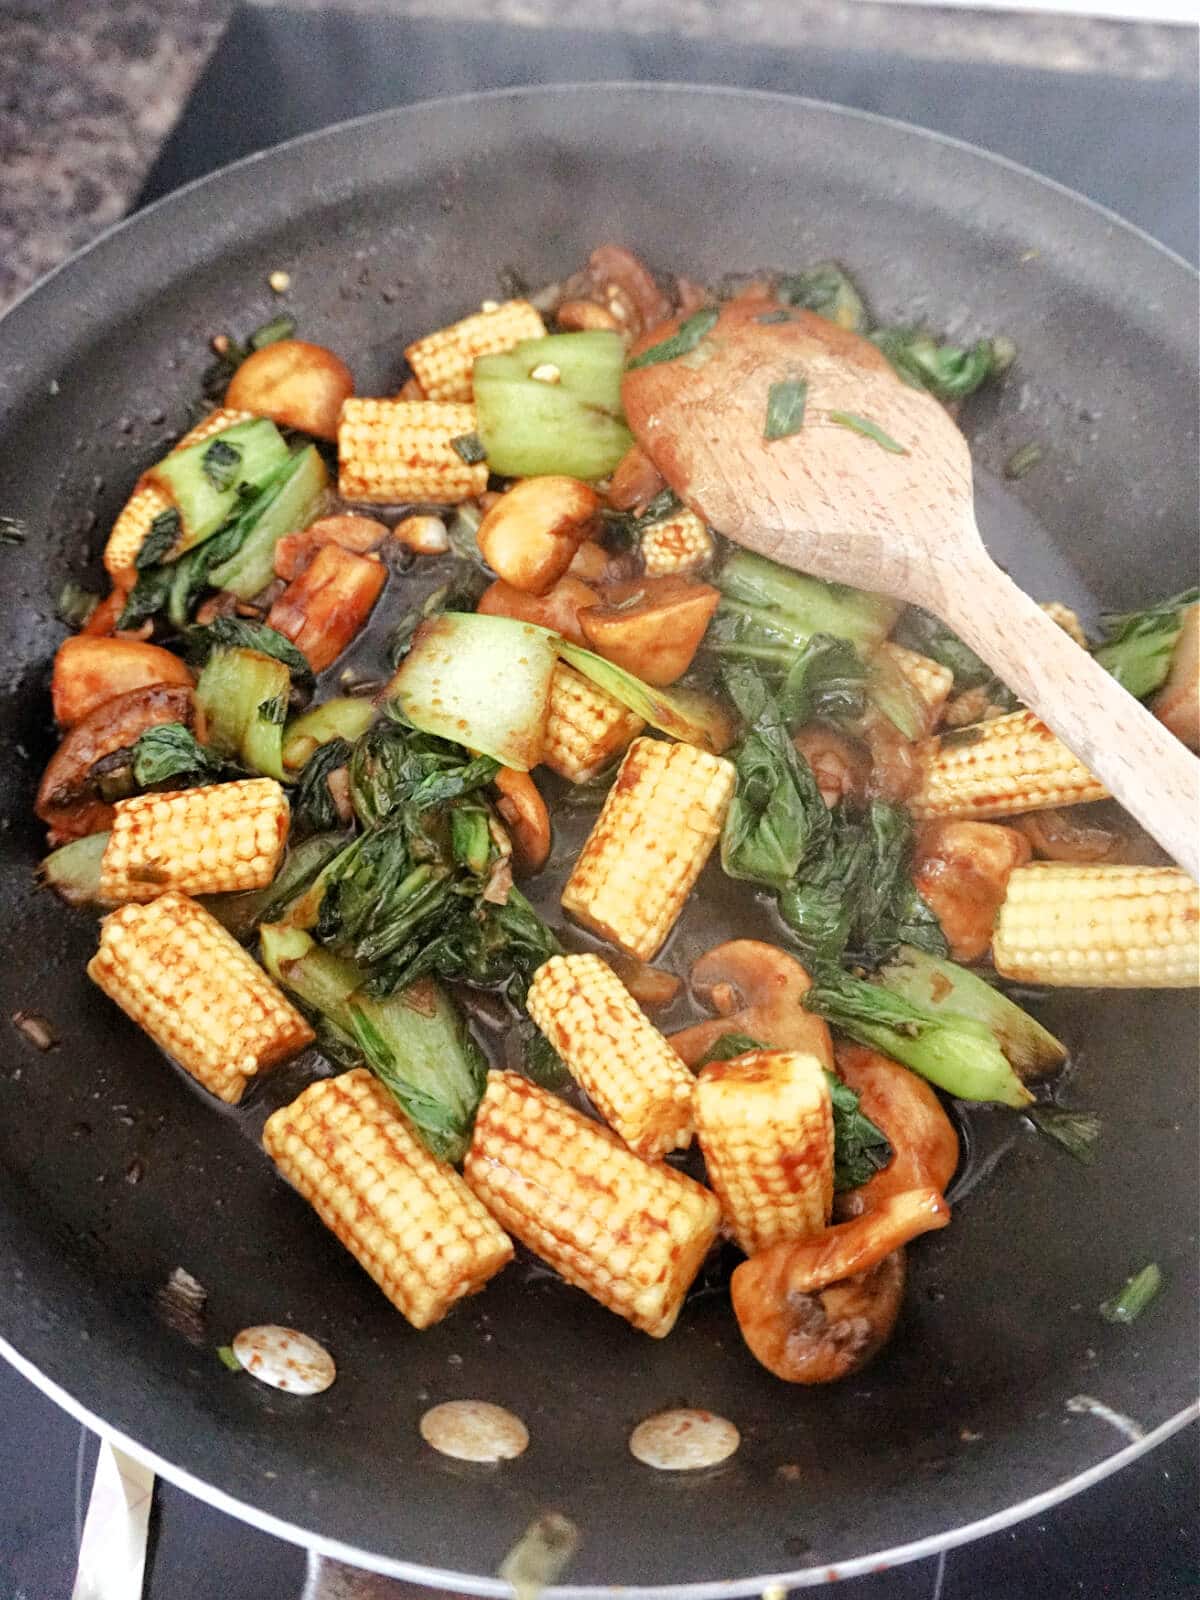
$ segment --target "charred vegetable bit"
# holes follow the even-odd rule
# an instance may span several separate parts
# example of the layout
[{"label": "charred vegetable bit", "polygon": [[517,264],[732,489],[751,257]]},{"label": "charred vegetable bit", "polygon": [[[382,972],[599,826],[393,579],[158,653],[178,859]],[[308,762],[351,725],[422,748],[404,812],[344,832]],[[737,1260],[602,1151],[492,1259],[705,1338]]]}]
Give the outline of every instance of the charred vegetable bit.
[{"label": "charred vegetable bit", "polygon": [[1031,1107],[1027,1114],[1038,1132],[1053,1140],[1084,1165],[1092,1165],[1096,1158],[1096,1147],[1102,1132],[1102,1120],[1095,1113],[1048,1104]]},{"label": "charred vegetable bit", "polygon": [[[832,1105],[834,1137],[834,1190],[838,1192],[859,1188],[893,1159],[891,1146],[885,1134],[860,1110],[860,1095],[831,1071],[825,1069]],[[743,1034],[731,1032],[717,1038],[693,1065],[697,1071],[710,1062],[727,1060],[770,1047]]]},{"label": "charred vegetable bit", "polygon": [[1136,698],[1144,698],[1161,687],[1169,674],[1173,652],[1183,627],[1184,617],[1188,607],[1200,601],[1200,588],[1191,588],[1144,610],[1120,614],[1105,614],[1102,619],[1106,639],[1095,651],[1096,659]]},{"label": "charred vegetable bit", "polygon": [[339,1061],[365,1064],[389,1090],[430,1152],[444,1161],[459,1162],[465,1153],[487,1073],[485,1061],[448,996],[429,979],[381,1001],[364,992],[364,973],[352,962],[321,949],[306,933],[294,928],[266,925],[261,930],[261,948],[267,971],[309,1011],[318,1013],[343,1039]]},{"label": "charred vegetable bit", "polygon": [[73,629],[82,628],[89,620],[101,602],[100,597],[73,580],[68,580],[62,587],[57,598],[55,614],[61,622]]},{"label": "charred vegetable bit", "polygon": [[1157,1264],[1151,1263],[1129,1279],[1119,1293],[1100,1305],[1100,1315],[1108,1322],[1119,1324],[1130,1324],[1140,1316],[1161,1291],[1163,1284],[1163,1276]]}]

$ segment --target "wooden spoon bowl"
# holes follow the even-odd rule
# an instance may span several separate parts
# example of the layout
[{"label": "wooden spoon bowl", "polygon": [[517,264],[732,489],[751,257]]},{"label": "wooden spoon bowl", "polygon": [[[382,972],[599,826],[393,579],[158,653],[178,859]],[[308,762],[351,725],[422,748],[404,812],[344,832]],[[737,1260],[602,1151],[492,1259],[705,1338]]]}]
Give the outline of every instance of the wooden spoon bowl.
[{"label": "wooden spoon bowl", "polygon": [[[877,347],[812,312],[782,307],[763,294],[730,301],[690,351],[628,370],[622,387],[626,415],[640,445],[681,499],[729,539],[797,570],[916,603],[943,619],[1040,716],[1183,867],[1200,878],[1200,762],[1015,585],[987,555],[975,521],[971,459],[967,442],[946,409],[930,395],[903,382]],[[803,420],[795,433],[769,441],[764,433],[773,386],[805,385]],[[633,359],[679,334],[679,322],[662,325],[633,350]]]}]

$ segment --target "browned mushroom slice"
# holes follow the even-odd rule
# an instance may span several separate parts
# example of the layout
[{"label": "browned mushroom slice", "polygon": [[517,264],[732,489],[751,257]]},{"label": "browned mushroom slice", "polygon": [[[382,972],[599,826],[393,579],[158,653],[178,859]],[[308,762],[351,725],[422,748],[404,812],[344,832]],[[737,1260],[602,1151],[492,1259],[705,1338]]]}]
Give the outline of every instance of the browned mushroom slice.
[{"label": "browned mushroom slice", "polygon": [[715,1020],[696,1024],[669,1036],[672,1046],[687,1064],[694,1067],[709,1048],[727,1034],[741,1034],[770,1049],[811,1053],[830,1071],[834,1065],[832,1040],[826,1023],[803,1008],[803,998],[812,985],[808,973],[794,957],[765,942],[743,939],[718,945],[694,962],[689,978],[695,998],[720,1014]]}]

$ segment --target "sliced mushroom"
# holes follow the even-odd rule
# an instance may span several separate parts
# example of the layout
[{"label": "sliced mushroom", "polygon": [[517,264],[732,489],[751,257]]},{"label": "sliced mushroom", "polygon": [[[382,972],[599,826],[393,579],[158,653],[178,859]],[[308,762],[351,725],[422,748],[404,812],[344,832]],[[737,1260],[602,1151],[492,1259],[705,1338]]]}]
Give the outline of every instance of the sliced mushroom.
[{"label": "sliced mushroom", "polygon": [[918,830],[913,861],[913,883],[941,925],[954,960],[967,963],[979,960],[988,950],[997,913],[1004,900],[1011,871],[1029,861],[1032,847],[1023,833],[1001,824],[949,817],[924,823]]},{"label": "sliced mushroom", "polygon": [[959,1163],[959,1140],[953,1125],[930,1085],[905,1067],[869,1047],[841,1041],[836,1048],[837,1071],[844,1082],[860,1096],[860,1109],[887,1137],[894,1153],[891,1162],[867,1182],[834,1198],[837,1216],[855,1217],[875,1208],[888,1196],[928,1187],[943,1193]]},{"label": "sliced mushroom", "polygon": [[721,1013],[715,1020],[692,1025],[671,1035],[670,1042],[685,1062],[694,1067],[707,1050],[723,1036],[733,1033],[744,1034],[769,1049],[811,1052],[831,1071],[834,1064],[832,1041],[826,1022],[803,1008],[803,997],[812,986],[811,978],[796,958],[765,942],[743,939],[713,947],[693,964],[690,975],[691,990],[699,1002]]},{"label": "sliced mushroom", "polygon": [[517,864],[523,874],[537,873],[546,862],[551,848],[551,828],[549,814],[544,800],[529,774],[500,766],[493,781],[498,794],[497,808],[509,831]]},{"label": "sliced mushroom", "polygon": [[784,1291],[779,1303],[763,1306],[735,1303],[742,1335],[755,1358],[776,1376],[787,1382],[810,1384],[834,1382],[858,1372],[877,1354],[892,1333],[902,1304],[906,1273],[904,1248],[892,1252],[868,1272],[809,1294]]}]

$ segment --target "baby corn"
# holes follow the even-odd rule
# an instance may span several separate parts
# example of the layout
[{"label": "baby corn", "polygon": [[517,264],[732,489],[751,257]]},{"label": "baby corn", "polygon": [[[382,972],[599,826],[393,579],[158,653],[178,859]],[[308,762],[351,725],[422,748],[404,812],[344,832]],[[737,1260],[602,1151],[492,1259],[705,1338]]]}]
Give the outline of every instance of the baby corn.
[{"label": "baby corn", "polygon": [[269,778],[260,778],[205,786],[177,792],[144,794],[116,803],[112,826],[101,862],[100,897],[110,903],[152,900],[169,888],[193,895],[221,893],[265,887],[273,881],[283,853],[289,826],[289,805],[280,784]]},{"label": "baby corn", "polygon": [[703,520],[691,510],[682,508],[663,520],[653,523],[642,532],[640,546],[646,574],[650,576],[689,574],[701,569],[714,557],[714,542]]},{"label": "baby corn", "polygon": [[572,1283],[652,1337],[664,1337],[675,1323],[685,1294],[716,1235],[720,1215],[717,1200],[707,1189],[663,1163],[648,1164],[624,1147],[613,1134],[515,1073],[491,1072],[464,1167],[467,1182],[501,1224]]},{"label": "baby corn", "polygon": [[626,707],[561,661],[554,667],[544,733],[542,763],[573,783],[585,783],[606,767],[641,731],[645,723]]},{"label": "baby corn", "polygon": [[954,679],[950,669],[930,658],[892,641],[885,641],[879,648],[877,654],[889,660],[902,675],[920,699],[925,713],[924,734],[928,735],[937,727],[953,687]]},{"label": "baby corn", "polygon": [[734,1239],[750,1256],[782,1240],[802,1238],[820,1231],[828,1222],[832,1208],[834,1143],[831,1100],[826,1074],[815,1056],[793,1052],[756,1051],[732,1060],[711,1062],[701,1070],[695,1085],[696,1127],[709,1178]]},{"label": "baby corn", "polygon": [[346,500],[362,503],[422,502],[451,504],[483,493],[487,485],[487,462],[468,463],[454,450],[452,440],[474,433],[476,426],[474,406],[460,403],[351,398],[344,402],[338,434],[339,492]]},{"label": "baby corn", "polygon": [[300,1051],[313,1041],[313,1031],[263,971],[207,910],[177,891],[168,891],[147,904],[129,903],[102,920],[100,946],[88,967],[89,976],[164,1050],[209,1091],[228,1103],[238,1103],[250,1078]]},{"label": "baby corn", "polygon": [[472,378],[474,361],[481,356],[506,352],[523,340],[544,337],[546,330],[540,315],[526,300],[511,300],[488,310],[482,310],[415,342],[406,349],[405,355],[426,397],[432,401],[469,401],[472,397]]},{"label": "baby corn", "polygon": [[1191,987],[1200,984],[1200,890],[1187,874],[1175,868],[1114,865],[1079,865],[1045,862],[1014,869],[997,919],[992,946],[995,969],[1006,978],[1034,984],[1123,988]]},{"label": "baby corn", "polygon": [[921,773],[919,787],[908,803],[915,818],[956,817],[989,818],[1104,799],[1108,791],[1031,711],[1020,710],[927,742],[919,750]]},{"label": "baby corn", "polygon": [[720,834],[734,786],[736,772],[731,762],[686,744],[639,738],[632,743],[562,894],[562,906],[580,922],[637,959],[650,961],[663,943]]},{"label": "baby corn", "polygon": [[653,1027],[614,972],[595,954],[555,955],[538,970],[528,994],[528,1013],[616,1133],[639,1155],[649,1160],[691,1143],[694,1077],[660,1032]]},{"label": "baby corn", "polygon": [[[135,560],[155,518],[172,507],[171,499],[155,485],[140,482],[133,495],[115,521],[104,550],[103,563],[115,587],[127,590],[136,582]],[[209,439],[237,423],[252,420],[249,412],[219,407],[193,428],[173,447],[172,454]]]},{"label": "baby corn", "polygon": [[1079,618],[1076,612],[1061,602],[1052,601],[1042,603],[1041,609],[1069,635],[1075,643],[1085,650],[1089,648],[1087,637]]},{"label": "baby corn", "polygon": [[263,1145],[277,1167],[413,1326],[421,1330],[440,1320],[457,1300],[476,1292],[513,1257],[511,1242],[453,1168],[431,1155],[412,1132],[391,1095],[369,1071],[360,1068],[310,1085],[295,1101],[275,1112],[264,1126]]}]

